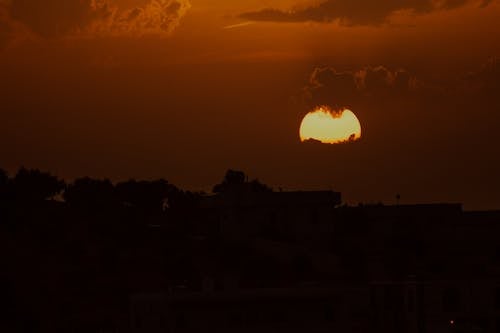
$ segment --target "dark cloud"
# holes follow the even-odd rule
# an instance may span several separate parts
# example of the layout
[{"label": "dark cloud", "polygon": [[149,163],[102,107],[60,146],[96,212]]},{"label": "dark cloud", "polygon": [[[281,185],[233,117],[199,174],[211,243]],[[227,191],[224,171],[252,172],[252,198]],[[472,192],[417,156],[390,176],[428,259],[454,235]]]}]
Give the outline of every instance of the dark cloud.
[{"label": "dark cloud", "polygon": [[377,113],[378,115],[397,110],[401,111],[418,108],[418,112],[425,114],[449,113],[453,110],[459,110],[453,116],[458,119],[463,115],[470,115],[465,110],[474,110],[476,115],[481,114],[485,117],[490,117],[491,113],[498,113],[500,105],[500,58],[492,57],[476,70],[468,73],[461,72],[453,78],[437,76],[432,79],[421,80],[407,70],[402,69],[394,70],[384,66],[368,67],[350,71],[339,71],[332,67],[319,67],[314,69],[307,84],[303,90],[302,102],[309,108],[321,105],[327,105],[336,109],[345,107]]},{"label": "dark cloud", "polygon": [[[130,8],[119,8],[105,0],[0,0],[0,4],[9,19],[19,23],[27,27],[36,34],[47,38],[58,37],[68,35],[88,34],[103,35],[140,35],[149,33],[168,34],[178,25],[179,21],[190,7],[189,0],[152,0],[142,7]],[[0,42],[5,30],[1,26],[3,19],[0,23]]]},{"label": "dark cloud", "polygon": [[305,88],[306,98],[314,104],[321,104],[334,105],[340,107],[352,105],[354,101],[365,98],[386,96],[389,95],[404,95],[418,89],[418,80],[405,70],[391,70],[383,66],[376,67],[367,67],[354,71],[338,71],[334,68],[330,67],[321,67],[314,69],[310,77],[308,85]]},{"label": "dark cloud", "polygon": [[73,32],[84,30],[94,22],[106,19],[112,16],[113,12],[109,5],[105,1],[83,0],[46,0],[42,1],[36,0],[12,0],[9,9],[12,19],[20,22],[27,26],[34,32],[45,37],[51,37],[58,36]]},{"label": "dark cloud", "polygon": [[[286,11],[268,8],[258,11],[242,13],[241,17],[247,20],[260,21],[285,22],[304,22],[308,21],[321,22],[328,22],[339,20],[342,24],[351,25],[369,25],[380,24],[386,21],[389,16],[399,11],[407,11],[417,14],[424,14],[439,10],[447,10],[460,7],[472,1],[470,0],[442,0],[438,1],[434,0],[383,0],[377,1],[355,0],[327,0],[314,6]],[[483,8],[494,0],[481,0],[479,5]]]}]

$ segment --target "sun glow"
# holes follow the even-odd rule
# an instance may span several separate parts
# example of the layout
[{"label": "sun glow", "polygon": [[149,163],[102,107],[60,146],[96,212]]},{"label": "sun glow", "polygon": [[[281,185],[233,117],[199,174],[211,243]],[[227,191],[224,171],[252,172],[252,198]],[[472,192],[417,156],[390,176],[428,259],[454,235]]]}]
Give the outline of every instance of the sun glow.
[{"label": "sun glow", "polygon": [[361,125],[358,119],[354,113],[348,109],[344,109],[340,111],[334,111],[326,106],[321,106],[306,115],[303,120],[300,127],[300,138],[302,142],[313,140],[328,144],[336,144],[359,140],[361,137]]}]

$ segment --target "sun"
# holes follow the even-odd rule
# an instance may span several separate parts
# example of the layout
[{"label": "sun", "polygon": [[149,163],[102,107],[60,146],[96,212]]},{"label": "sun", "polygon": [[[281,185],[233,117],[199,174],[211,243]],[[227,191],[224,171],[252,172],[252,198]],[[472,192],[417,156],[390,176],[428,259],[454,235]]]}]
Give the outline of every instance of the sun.
[{"label": "sun", "polygon": [[339,111],[335,111],[326,106],[321,106],[316,108],[311,112],[306,115],[302,121],[300,128],[300,138],[302,142],[312,140],[319,141],[326,144],[337,144],[359,140],[361,137],[361,125],[358,119],[354,113],[346,108]]}]

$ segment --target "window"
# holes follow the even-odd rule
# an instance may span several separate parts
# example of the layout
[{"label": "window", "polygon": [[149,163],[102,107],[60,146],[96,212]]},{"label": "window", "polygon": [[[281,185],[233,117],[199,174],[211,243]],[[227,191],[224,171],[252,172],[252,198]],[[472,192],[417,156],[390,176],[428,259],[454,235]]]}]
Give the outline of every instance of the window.
[{"label": "window", "polygon": [[460,306],[460,294],[458,289],[456,288],[448,288],[444,290],[443,295],[443,311],[448,312],[455,312],[459,310]]},{"label": "window", "polygon": [[229,321],[234,324],[243,324],[244,322],[245,317],[243,312],[242,311],[234,310],[235,311],[231,311],[229,315]]},{"label": "window", "polygon": [[370,289],[370,293],[369,297],[370,306],[372,309],[376,309],[377,305],[377,295],[376,288],[375,286],[371,286]]},{"label": "window", "polygon": [[500,287],[497,287],[495,291],[495,294],[494,305],[496,309],[500,309]]},{"label": "window", "polygon": [[391,310],[394,308],[395,298],[395,290],[394,286],[386,285],[384,288],[384,301],[383,299],[384,304],[384,308],[387,310]]},{"label": "window", "polygon": [[277,215],[276,212],[272,211],[270,212],[269,213],[269,221],[274,224],[275,223],[277,219]]},{"label": "window", "polygon": [[314,224],[318,224],[319,222],[319,214],[317,210],[312,210],[311,213],[311,223]]},{"label": "window", "polygon": [[385,310],[394,310],[399,309],[405,305],[405,290],[395,285],[386,285],[384,288],[384,300],[383,298],[384,305]]},{"label": "window", "polygon": [[330,304],[326,304],[324,307],[325,320],[330,322],[334,321],[334,310],[332,305]]},{"label": "window", "polygon": [[409,289],[411,290],[408,290],[408,301],[407,299],[408,307],[408,312],[414,312],[415,310],[415,292],[413,289]]},{"label": "window", "polygon": [[186,327],[186,319],[183,313],[178,313],[175,320],[175,327],[180,330],[185,329]]}]

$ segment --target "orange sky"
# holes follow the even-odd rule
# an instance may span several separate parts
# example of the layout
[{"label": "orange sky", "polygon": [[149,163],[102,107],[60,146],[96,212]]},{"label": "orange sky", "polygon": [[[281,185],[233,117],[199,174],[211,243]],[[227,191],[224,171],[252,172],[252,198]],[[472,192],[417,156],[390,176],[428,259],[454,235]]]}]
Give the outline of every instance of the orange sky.
[{"label": "orange sky", "polygon": [[[401,193],[402,202],[464,201],[466,208],[500,208],[499,148],[500,130],[499,66],[500,2],[475,1],[443,1],[440,9],[425,1],[408,1],[405,9],[392,0],[382,0],[375,5],[361,1],[355,6],[345,0],[308,1],[148,0],[81,1],[71,0],[0,0],[0,166],[12,172],[21,165],[49,170],[69,179],[84,175],[116,179],[164,177],[179,186],[191,189],[208,189],[222,177],[226,168],[239,168],[275,187],[308,189],[333,188],[343,192],[347,201],[394,202],[396,193]],[[319,103],[350,107],[358,116],[363,126],[364,140],[343,146],[302,145],[297,134],[302,117]],[[363,74],[362,86],[353,85],[353,77]],[[274,8],[271,18],[261,13],[265,8]],[[387,77],[399,78],[389,83]]]}]

